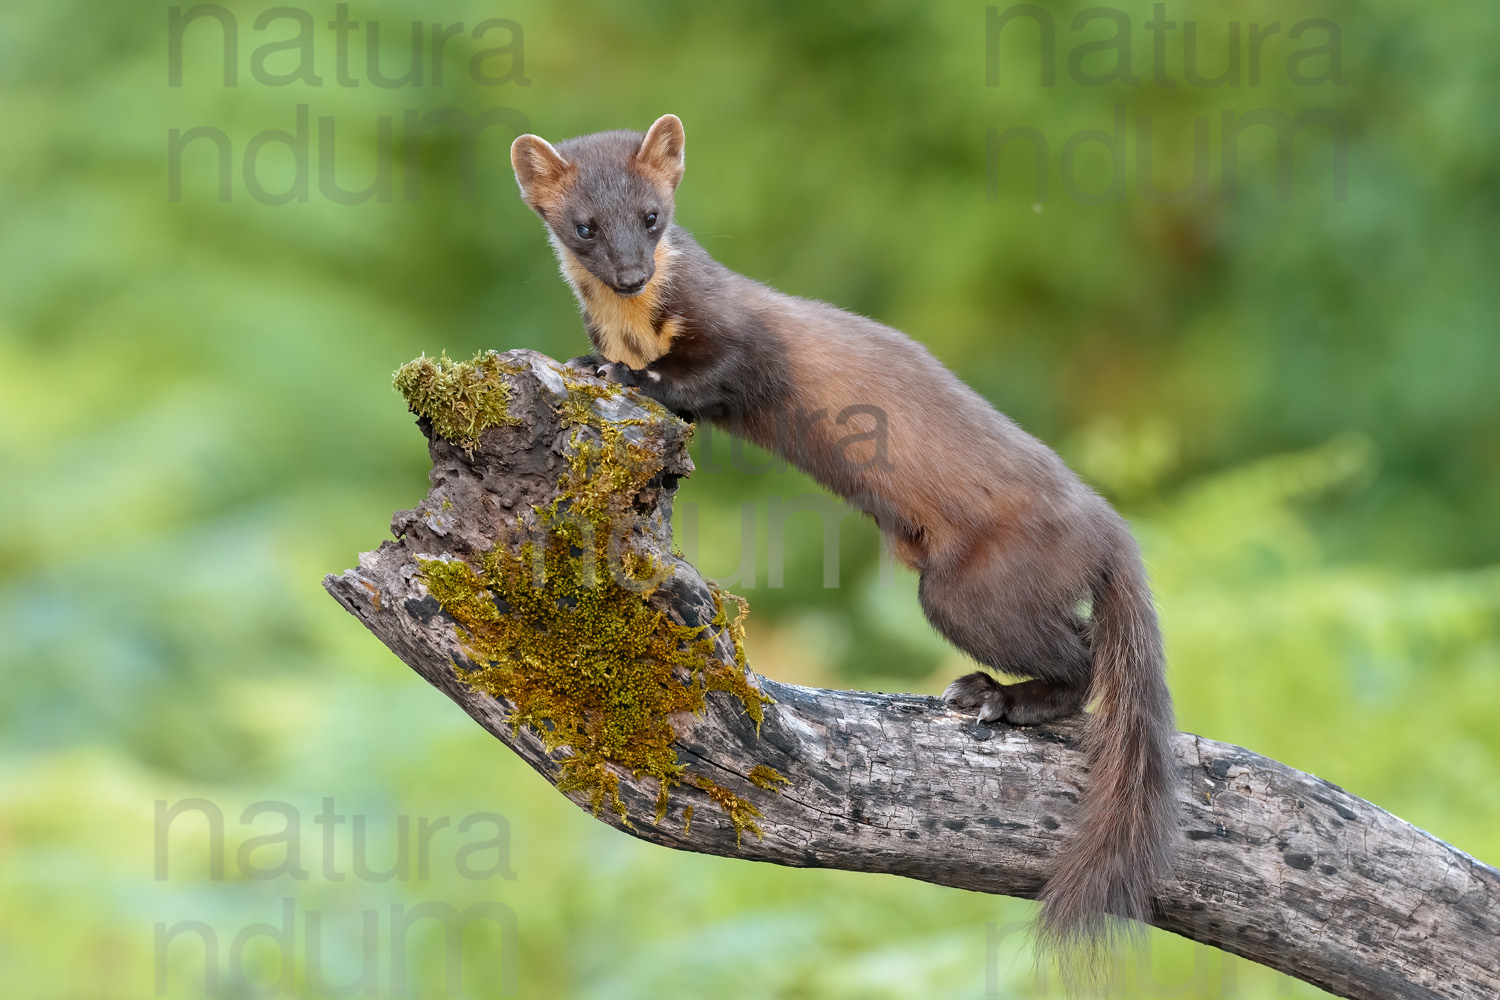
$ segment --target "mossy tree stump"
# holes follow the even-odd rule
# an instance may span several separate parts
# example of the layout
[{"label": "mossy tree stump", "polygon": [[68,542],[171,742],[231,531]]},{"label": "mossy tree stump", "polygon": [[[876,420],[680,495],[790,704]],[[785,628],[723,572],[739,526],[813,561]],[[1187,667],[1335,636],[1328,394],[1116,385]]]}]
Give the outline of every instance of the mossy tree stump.
[{"label": "mossy tree stump", "polygon": [[[632,835],[663,846],[787,865],[891,873],[966,889],[1033,898],[1047,877],[1051,856],[1069,835],[1085,777],[1077,722],[1025,728],[979,726],[931,697],[808,689],[758,677],[745,665],[739,606],[672,551],[670,517],[677,481],[690,474],[689,426],[649,401],[528,350],[458,362],[423,358],[397,376],[431,444],[431,491],[414,509],[395,513],[391,539],[324,586],[398,656],[580,806]],[[1182,829],[1174,882],[1161,893],[1152,923],[1356,999],[1500,997],[1500,872],[1331,784],[1240,748],[1181,733],[1177,739]]]}]

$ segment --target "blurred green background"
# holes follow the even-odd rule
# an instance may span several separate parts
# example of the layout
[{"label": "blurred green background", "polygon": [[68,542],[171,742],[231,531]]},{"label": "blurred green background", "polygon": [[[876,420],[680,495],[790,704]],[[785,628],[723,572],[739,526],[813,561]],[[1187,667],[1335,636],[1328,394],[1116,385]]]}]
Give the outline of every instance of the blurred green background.
[{"label": "blurred green background", "polygon": [[[239,78],[226,87],[220,22],[204,16],[183,32],[181,86],[169,86],[169,8],[131,1],[62,0],[0,7],[0,826],[0,976],[10,997],[110,998],[199,995],[202,946],[186,933],[159,962],[155,927],[199,920],[214,930],[224,996],[268,995],[279,962],[264,936],[243,948],[249,984],[232,979],[233,938],[296,903],[296,993],[315,997],[300,936],[309,911],[323,914],[326,974],[345,983],[360,973],[361,913],[426,902],[502,901],[515,915],[521,997],[962,997],[1039,995],[1020,933],[1032,904],[882,877],[781,869],[668,852],[612,832],[570,805],[379,645],[319,588],[425,492],[425,444],[389,383],[393,368],[417,354],[526,346],[566,359],[587,345],[539,223],[518,200],[505,153],[518,125],[554,139],[681,115],[689,139],[678,217],[724,263],[789,292],[822,298],[903,328],[1067,459],[1133,519],[1158,585],[1181,728],[1247,746],[1339,783],[1492,863],[1500,854],[1500,392],[1500,117],[1500,6],[1414,3],[1168,2],[1162,82],[1154,78],[1150,4],[1121,5],[1139,83],[1086,81],[1112,68],[1111,20],[1069,27],[1083,3],[1048,6],[1056,28],[1055,83],[1041,83],[1036,25],[1020,19],[1000,33],[989,87],[983,3],[357,2],[344,87],[329,2],[306,6],[317,86],[296,75],[299,51],[254,52],[299,30],[289,13],[256,30],[264,5],[231,3]],[[697,516],[699,565],[751,599],[750,662],[765,675],[805,683],[935,692],[964,664],[922,622],[909,574],[879,587],[875,535],[853,519],[843,528],[838,588],[824,588],[819,523],[808,514],[790,520],[784,587],[768,585],[769,504],[813,492],[806,479],[731,462],[728,440],[699,434],[717,462],[681,488],[678,519]],[[507,816],[513,879],[460,877],[453,839],[436,841],[426,878],[332,881],[321,870],[323,798],[365,821],[372,867],[391,866],[399,817]],[[1162,933],[1124,978],[1125,996],[1314,996],[1313,989]],[[1242,136],[1235,191],[1224,189],[1223,114],[1330,112],[1346,130],[1347,168],[1328,129],[1310,126],[1291,143],[1290,196],[1278,194],[1275,137],[1264,127]],[[237,821],[261,799],[298,808],[307,878],[248,879],[235,851],[281,824]],[[201,819],[174,826],[168,878],[155,878],[154,802],[207,797],[226,815],[229,877],[210,879]],[[405,116],[443,109],[508,109],[475,143],[472,198],[465,199],[462,144],[442,128],[416,139]],[[294,129],[307,105],[308,198],[265,204],[297,181],[287,147],[265,142],[251,189],[241,159],[258,132]],[[177,201],[169,199],[169,130],[220,129],[230,149],[229,201],[219,201],[215,138],[185,147]],[[497,933],[474,932],[461,996],[502,996]],[[1204,124],[1208,166],[1191,198],[1164,203],[1141,178],[1139,119],[1148,121],[1154,187],[1180,190],[1195,180],[1195,118]],[[1049,144],[1044,194],[1020,141],[988,163],[986,132],[1032,127]],[[386,78],[407,71],[412,20],[423,22],[421,85],[378,86],[366,62],[372,21]],[[420,932],[411,949],[417,996],[443,996],[441,938]],[[1068,140],[1115,124],[1125,114],[1120,198],[1089,204],[1112,183],[1106,145]],[[386,158],[393,197],[343,205],[325,193],[329,165],[345,191],[369,186]],[[754,582],[741,573],[743,503],[757,520]],[[447,41],[435,81],[432,23],[465,25]],[[1196,85],[1183,64],[1188,21],[1196,30]],[[352,822],[338,830],[337,865],[349,872]],[[1250,58],[1250,23],[1281,25]],[[1239,83],[1201,84],[1227,71],[1233,31]],[[266,867],[282,848],[250,851]]]}]

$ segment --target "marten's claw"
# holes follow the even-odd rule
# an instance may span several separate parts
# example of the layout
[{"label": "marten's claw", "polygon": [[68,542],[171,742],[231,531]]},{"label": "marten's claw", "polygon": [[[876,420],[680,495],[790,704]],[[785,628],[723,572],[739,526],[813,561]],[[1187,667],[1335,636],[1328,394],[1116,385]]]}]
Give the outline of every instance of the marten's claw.
[{"label": "marten's claw", "polygon": [[986,672],[977,671],[953,681],[943,692],[942,698],[951,707],[965,711],[977,709],[977,720],[987,723],[999,721],[1004,718],[1006,706],[1004,687]]}]

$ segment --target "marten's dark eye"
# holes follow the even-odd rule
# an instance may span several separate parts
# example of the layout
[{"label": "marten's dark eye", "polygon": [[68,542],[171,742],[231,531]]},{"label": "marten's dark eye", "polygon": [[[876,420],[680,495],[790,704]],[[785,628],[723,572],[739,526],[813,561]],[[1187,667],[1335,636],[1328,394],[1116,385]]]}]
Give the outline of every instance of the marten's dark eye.
[{"label": "marten's dark eye", "polygon": [[588,224],[578,224],[576,227],[576,233],[582,239],[588,240],[593,238],[595,234],[595,228]]},{"label": "marten's dark eye", "polygon": [[646,215],[644,219],[645,224],[648,229],[652,228],[656,225],[657,219],[657,212],[651,212]]}]

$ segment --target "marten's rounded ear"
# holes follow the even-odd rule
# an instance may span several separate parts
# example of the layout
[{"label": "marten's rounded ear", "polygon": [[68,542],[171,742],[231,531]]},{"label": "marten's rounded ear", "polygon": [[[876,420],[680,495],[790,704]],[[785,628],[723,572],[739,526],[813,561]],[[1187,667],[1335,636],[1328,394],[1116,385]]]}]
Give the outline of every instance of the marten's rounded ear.
[{"label": "marten's rounded ear", "polygon": [[551,144],[536,135],[523,134],[514,141],[511,148],[511,162],[524,200],[538,211],[554,203],[562,194],[569,177],[575,169]]},{"label": "marten's rounded ear", "polygon": [[685,139],[682,123],[675,115],[667,114],[659,118],[648,131],[635,155],[638,164],[642,170],[674,190],[683,176],[685,165],[684,153]]}]

